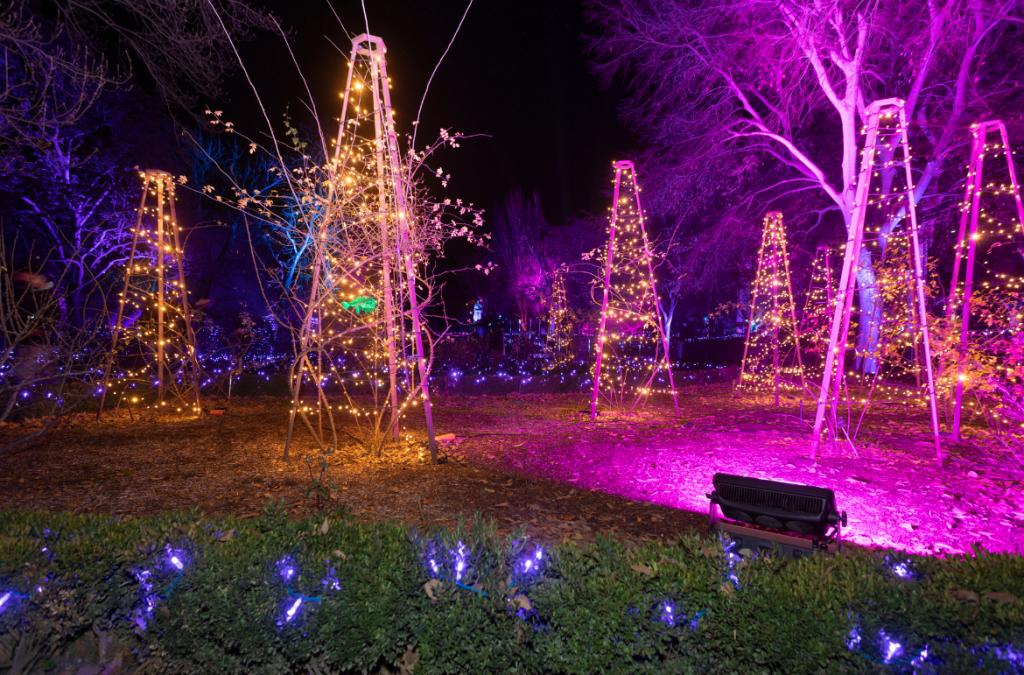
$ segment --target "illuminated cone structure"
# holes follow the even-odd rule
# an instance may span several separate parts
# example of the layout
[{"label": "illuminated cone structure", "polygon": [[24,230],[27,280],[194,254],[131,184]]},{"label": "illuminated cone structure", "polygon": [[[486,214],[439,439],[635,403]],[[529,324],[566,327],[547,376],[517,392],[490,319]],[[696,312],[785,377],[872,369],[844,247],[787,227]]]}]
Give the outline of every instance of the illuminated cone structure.
[{"label": "illuminated cone structure", "polygon": [[657,374],[663,370],[667,373],[669,391],[673,397],[677,418],[679,414],[677,395],[674,386],[668,354],[668,337],[665,332],[656,291],[650,248],[646,234],[634,164],[630,161],[615,162],[614,198],[609,225],[609,243],[604,255],[604,275],[601,290],[602,301],[595,364],[590,419],[596,419],[599,399],[602,395],[611,407],[625,407],[628,398],[633,400],[628,409],[633,410],[651,394]]},{"label": "illuminated cone structure", "polygon": [[[186,290],[179,227],[176,215],[174,180],[167,172],[151,170],[142,173],[143,188],[124,281],[112,330],[112,341],[98,414],[102,413],[108,389],[127,386],[129,381],[152,377],[158,389],[158,404],[164,405],[165,394],[169,391],[192,407],[197,414],[200,410],[200,371],[195,350],[195,340]],[[146,367],[123,367],[119,364],[137,360],[141,351]],[[127,315],[134,318],[126,323]]]},{"label": "illuminated cone structure", "polygon": [[[845,362],[862,250],[867,246],[879,246],[883,237],[894,237],[894,227],[903,228],[907,264],[902,268],[909,285],[909,293],[903,296],[908,324],[906,339],[916,351],[921,350],[925,380],[921,389],[905,387],[908,399],[923,398],[929,410],[937,461],[942,462],[935,388],[925,298],[924,262],[921,258],[910,151],[903,101],[899,99],[887,99],[873,102],[866,111],[865,145],[862,154],[852,213],[837,292],[812,435],[810,453],[812,458],[817,458],[826,412],[835,420],[845,373]],[[865,322],[877,321],[878,313],[869,317],[862,312],[859,320]],[[878,224],[869,229],[865,223]]]},{"label": "illuminated cone structure", "polygon": [[[411,195],[394,125],[384,41],[379,37],[363,34],[353,37],[338,137],[332,164],[334,179],[332,201],[358,206],[355,225],[330,223],[330,229],[315,236],[317,251],[313,256],[310,297],[300,340],[301,354],[308,354],[316,344],[326,343],[324,316],[342,314],[333,308],[344,308],[346,321],[364,322],[370,331],[384,331],[371,341],[372,348],[359,350],[364,363],[377,364],[365,380],[373,392],[387,397],[390,435],[397,441],[402,413],[414,405],[423,403],[431,460],[437,459],[423,337],[422,306],[416,292],[416,268],[425,261],[411,234]],[[323,357],[313,364],[308,358],[298,359],[293,370],[293,401],[285,453],[286,459],[297,413],[302,414],[301,391],[304,378],[321,378]],[[374,222],[373,241],[367,239],[365,225],[369,221]],[[400,394],[399,374],[404,372],[406,397]],[[351,273],[353,256],[359,258],[358,271]],[[320,406],[328,403],[319,386]],[[378,379],[387,377],[387,385],[382,387]]]},{"label": "illuminated cone structure", "polygon": [[[829,338],[829,327],[835,295],[835,280],[832,267],[832,254],[827,246],[818,246],[812,266],[809,285],[805,298],[803,310],[800,316],[800,334],[801,350],[804,355],[814,355],[820,359],[824,356]],[[811,367],[804,357],[805,370]]]},{"label": "illuminated cone structure", "polygon": [[[951,434],[954,441],[959,441],[966,357],[971,336],[971,296],[975,286],[980,285],[987,289],[1000,288],[1016,291],[1021,289],[1021,281],[993,271],[1000,254],[1019,256],[1017,245],[1005,246],[1019,242],[1024,222],[1024,212],[1005,124],[998,119],[975,124],[972,128],[973,141],[957,239],[952,279],[946,313],[947,325],[956,332],[954,321],[959,318],[959,344],[956,370],[954,407]],[[988,175],[1001,178],[985,180],[987,158],[989,158]]]},{"label": "illuminated cone structure", "polygon": [[545,347],[546,369],[552,370],[562,366],[571,360],[571,333],[572,325],[565,290],[565,273],[564,269],[559,269],[554,273],[549,309],[548,333]]},{"label": "illuminated cone structure", "polygon": [[750,311],[738,390],[757,393],[774,392],[775,405],[779,405],[779,388],[803,388],[803,368],[783,221],[782,212],[768,212],[764,219],[762,240],[758,258],[757,271],[751,294]]}]

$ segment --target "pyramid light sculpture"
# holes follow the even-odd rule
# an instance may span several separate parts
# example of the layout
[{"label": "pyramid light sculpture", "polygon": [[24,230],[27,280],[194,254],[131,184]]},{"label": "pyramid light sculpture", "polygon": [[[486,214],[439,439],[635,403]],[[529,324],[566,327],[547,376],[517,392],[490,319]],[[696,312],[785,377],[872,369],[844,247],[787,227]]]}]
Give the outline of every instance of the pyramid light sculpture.
[{"label": "pyramid light sculpture", "polygon": [[[393,439],[398,440],[401,413],[405,406],[399,406],[397,377],[400,364],[396,346],[403,342],[404,330],[399,321],[403,314],[401,285],[405,282],[417,368],[419,373],[431,461],[437,462],[437,451],[429,392],[427,363],[423,346],[421,309],[416,292],[415,258],[410,239],[409,187],[406,183],[393,116],[385,55],[387,50],[382,38],[361,33],[353,38],[333,165],[340,172],[347,162],[346,149],[353,150],[357,142],[365,138],[370,141],[375,158],[381,239],[380,246],[384,317],[390,386],[389,399],[392,412],[391,426]],[[302,378],[301,369],[294,381],[293,401],[285,453],[286,458],[300,401]],[[324,276],[330,271],[322,268],[326,260],[319,256],[314,264],[310,304],[314,305]],[[360,137],[359,124],[368,120],[373,121],[373,137]],[[308,325],[302,334],[309,334]]]},{"label": "pyramid light sculpture", "polygon": [[[629,372],[651,371],[646,383],[637,388],[631,411],[650,394],[654,378],[661,367],[666,368],[677,418],[679,414],[678,398],[674,385],[669,356],[669,344],[657,295],[651,253],[645,227],[634,162],[626,160],[615,162],[614,197],[609,224],[609,243],[606,252],[605,269],[590,413],[590,420],[596,419],[598,402],[603,379],[611,396],[616,390],[623,395],[627,389]],[[616,370],[601,372],[606,348],[613,351],[607,356],[615,356],[617,344],[637,343],[638,357],[630,362],[624,354],[617,354]],[[640,348],[644,342],[651,342],[642,333],[649,328],[656,330],[654,357],[645,364],[639,355]]]},{"label": "pyramid light sculpture", "polygon": [[806,294],[803,309],[800,315],[800,332],[804,354],[817,354],[823,352],[828,339],[829,327],[829,313],[833,305],[835,293],[835,281],[833,277],[831,252],[827,246],[818,246],[812,266],[808,290]]},{"label": "pyramid light sculpture", "polygon": [[[186,362],[191,368],[191,383],[194,397],[195,413],[201,410],[200,371],[195,348],[195,336],[192,325],[183,268],[183,251],[180,244],[179,226],[176,214],[174,180],[169,173],[157,170],[142,171],[143,187],[127,265],[125,269],[125,278],[112,331],[110,354],[105,367],[101,397],[97,413],[97,420],[101,417],[117,352],[118,341],[124,331],[125,307],[133,294],[139,302],[155,301],[156,319],[155,361],[158,392],[158,404],[162,404],[170,370],[166,359],[167,333],[167,310],[178,310],[185,327],[183,351],[189,355]],[[139,257],[140,243],[154,250],[155,267],[151,268]],[[144,229],[143,220],[148,213],[154,220],[153,230]],[[177,269],[177,277],[171,280],[167,277],[168,262]],[[180,307],[171,305],[170,300],[175,295],[180,302]],[[150,195],[156,197],[153,206],[147,207]],[[149,288],[155,281],[156,291],[155,297]]]},{"label": "pyramid light sculpture", "polygon": [[570,346],[570,339],[571,323],[565,289],[565,271],[560,268],[554,272],[549,309],[548,332],[545,346],[546,368],[550,370],[560,367],[571,359]]},{"label": "pyramid light sculpture", "polygon": [[[958,308],[961,316],[954,405],[951,429],[952,441],[959,441],[964,385],[963,375],[965,354],[968,348],[972,290],[975,282],[977,242],[983,237],[990,240],[1001,236],[1007,242],[1024,230],[1024,213],[1005,123],[1000,120],[988,120],[972,126],[973,139],[966,184],[964,201],[962,207],[949,297],[946,308],[946,324],[951,327]],[[986,194],[990,197],[1008,194],[1014,201],[1018,222],[1012,230],[986,229],[978,223],[983,214],[982,199]],[[986,154],[996,157],[1004,155],[1010,180],[1010,185],[985,184],[983,180]],[[993,133],[998,134],[996,142],[990,145],[988,138]],[[960,285],[961,264],[964,264],[964,283]],[[966,262],[962,261],[966,250]]]},{"label": "pyramid light sculpture", "polygon": [[[756,392],[774,390],[775,406],[779,405],[780,387],[793,387],[794,383],[783,379],[784,376],[795,376],[801,389],[804,385],[804,371],[790,274],[782,212],[774,211],[766,214],[763,224],[763,232],[751,302],[739,383],[739,389]],[[793,348],[796,363],[787,368],[783,362],[786,348]],[[755,324],[764,324],[755,331]],[[763,309],[758,302],[766,304]]]},{"label": "pyramid light sculpture", "polygon": [[[873,102],[867,109],[866,142],[862,153],[859,176],[855,189],[852,219],[845,248],[843,265],[836,296],[836,304],[830,327],[830,334],[810,446],[810,458],[817,459],[826,410],[831,406],[833,416],[837,408],[845,370],[844,364],[856,285],[856,272],[865,240],[865,223],[869,207],[876,213],[902,214],[902,219],[909,222],[909,245],[911,249],[913,286],[917,307],[911,312],[917,333],[915,341],[920,340],[926,374],[925,393],[929,407],[936,458],[941,467],[942,457],[925,296],[924,264],[921,256],[911,162],[911,157],[904,105],[901,99],[891,98]],[[890,148],[900,151],[902,157],[891,162],[898,179],[901,167],[905,184],[902,190],[871,192],[872,176],[885,167],[877,155]]]}]

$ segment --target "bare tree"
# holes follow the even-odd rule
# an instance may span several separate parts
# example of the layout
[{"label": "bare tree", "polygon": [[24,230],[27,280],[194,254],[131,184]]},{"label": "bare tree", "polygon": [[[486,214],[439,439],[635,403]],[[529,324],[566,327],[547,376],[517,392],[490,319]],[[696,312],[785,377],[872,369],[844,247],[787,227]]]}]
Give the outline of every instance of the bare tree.
[{"label": "bare tree", "polygon": [[[851,222],[858,153],[858,132],[867,103],[893,95],[905,99],[907,117],[915,122],[913,141],[917,154],[915,196],[919,202],[928,194],[963,137],[966,124],[980,117],[1014,111],[1021,93],[1012,85],[1020,76],[1021,0],[955,0],[942,6],[933,0],[902,2],[803,0],[725,2],[721,0],[590,0],[590,17],[602,32],[589,42],[596,70],[607,82],[617,75],[628,77],[632,91],[624,113],[652,145],[647,158],[674,172],[702,171],[708,160],[749,155],[764,156],[787,171],[768,189],[750,193],[747,199],[762,203],[811,191],[824,199],[818,215],[836,212],[847,229]],[[870,316],[876,309],[876,289],[870,251],[864,251],[858,270],[861,310]],[[858,340],[868,353],[877,335],[862,334]],[[904,217],[901,213],[880,226],[891,229]]]},{"label": "bare tree", "polygon": [[104,61],[82,48],[67,47],[58,35],[46,35],[40,24],[15,4],[0,15],[0,50],[2,54],[3,72],[0,88],[0,176],[21,170],[33,153],[48,148],[54,134],[64,127],[75,124],[93,105],[111,82]]},{"label": "bare tree", "polygon": [[530,317],[530,312],[544,295],[545,286],[550,289],[550,274],[546,275],[541,237],[546,225],[539,195],[536,191],[528,200],[519,188],[514,188],[495,212],[492,247],[501,267],[500,274],[508,282],[507,291],[515,305],[521,329],[525,330]]}]

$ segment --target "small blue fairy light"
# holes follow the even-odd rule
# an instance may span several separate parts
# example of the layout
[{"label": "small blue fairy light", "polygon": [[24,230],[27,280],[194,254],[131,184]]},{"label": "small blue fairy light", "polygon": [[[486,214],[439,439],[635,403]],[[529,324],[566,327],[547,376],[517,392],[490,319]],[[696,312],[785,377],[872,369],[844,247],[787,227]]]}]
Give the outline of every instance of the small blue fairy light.
[{"label": "small blue fairy light", "polygon": [[886,664],[890,663],[893,659],[901,655],[903,651],[902,645],[886,635],[884,631],[879,631],[880,645],[883,659]]},{"label": "small blue fairy light", "polygon": [[179,558],[175,555],[171,555],[170,561],[173,566],[180,571],[183,570],[183,564]]},{"label": "small blue fairy light", "polygon": [[670,603],[666,602],[662,605],[661,621],[673,627],[677,624],[674,615],[674,607]]},{"label": "small blue fairy light", "polygon": [[455,577],[456,582],[460,582],[466,567],[466,558],[467,552],[461,540],[457,542],[457,550],[454,557]]},{"label": "small blue fairy light", "polygon": [[10,592],[0,595],[0,612],[2,612],[6,604],[10,599],[12,595]]},{"label": "small blue fairy light", "polygon": [[302,597],[297,598],[291,608],[286,611],[286,621],[291,621],[294,617],[296,613],[302,602]]}]

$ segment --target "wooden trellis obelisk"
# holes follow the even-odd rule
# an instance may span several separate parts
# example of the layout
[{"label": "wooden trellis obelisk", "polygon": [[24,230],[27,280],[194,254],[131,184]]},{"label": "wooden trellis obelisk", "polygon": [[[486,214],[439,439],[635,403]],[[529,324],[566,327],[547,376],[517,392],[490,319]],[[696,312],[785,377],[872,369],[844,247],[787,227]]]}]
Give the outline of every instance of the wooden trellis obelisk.
[{"label": "wooden trellis obelisk", "polygon": [[[887,209],[884,213],[901,215],[904,222],[909,222],[913,283],[917,303],[916,312],[912,312],[921,345],[926,374],[926,395],[930,411],[936,457],[941,466],[942,456],[925,295],[924,263],[920,250],[909,141],[905,116],[904,103],[901,99],[892,98],[874,102],[867,109],[866,141],[862,154],[843,266],[836,297],[837,301],[830,328],[830,336],[811,440],[810,455],[816,459],[826,412],[830,404],[835,412],[845,372],[844,363],[856,284],[856,273],[865,239],[865,225],[868,208],[872,206]],[[877,165],[877,154],[889,148],[902,152],[902,158],[893,160],[897,172],[903,167],[905,185],[903,190],[883,193],[872,193],[871,186],[873,173],[882,167]]]},{"label": "wooden trellis obelisk", "polygon": [[571,324],[565,289],[565,270],[560,268],[554,271],[549,309],[548,333],[545,345],[546,368],[553,369],[558,367],[570,360]]},{"label": "wooden trellis obelisk", "polygon": [[[1002,233],[1008,241],[1024,227],[1024,212],[1005,124],[1000,120],[989,120],[972,126],[973,141],[962,208],[949,297],[946,309],[947,325],[951,326],[959,304],[961,319],[959,334],[959,352],[952,423],[950,431],[953,441],[959,441],[964,384],[963,379],[963,358],[968,346],[972,288],[974,281],[976,248],[978,239],[985,235],[991,236],[999,233],[993,232],[979,232],[979,217],[981,213],[981,199],[984,192],[995,193],[1001,191],[983,183],[985,155],[991,150],[998,155],[1001,149],[1007,164],[1010,182],[1010,188],[1018,216],[1018,227],[1007,233]],[[998,132],[1001,143],[990,147],[988,143],[988,136]],[[960,270],[966,248],[965,278],[962,287],[960,283]]]},{"label": "wooden trellis obelisk", "polygon": [[[774,210],[766,214],[763,225],[763,233],[756,274],[751,296],[750,311],[740,375],[740,388],[756,391],[771,388],[774,392],[775,405],[779,405],[779,388],[788,384],[782,377],[787,374],[795,375],[800,387],[804,386],[804,375],[799,336],[782,213]],[[788,343],[792,343],[796,365],[788,374],[783,361],[786,354],[779,349]],[[767,375],[763,362],[770,355],[770,383],[765,381]],[[770,305],[762,312],[757,302],[766,300],[766,295]],[[756,323],[766,323],[766,327],[755,329]]]},{"label": "wooden trellis obelisk", "polygon": [[[185,283],[179,227],[176,215],[173,176],[163,171],[149,170],[142,173],[144,183],[123,286],[113,327],[111,349],[104,374],[102,392],[97,417],[102,414],[119,339],[122,332],[126,304],[133,290],[132,278],[151,278],[147,264],[139,264],[139,243],[148,244],[155,252],[155,267],[152,272],[156,282],[155,298],[148,289],[134,289],[155,302],[156,328],[155,360],[159,402],[163,401],[169,375],[166,357],[167,338],[165,327],[168,306],[169,286],[173,287],[180,299],[182,319],[185,325],[185,344],[180,347],[185,352],[192,369],[191,377],[196,411],[200,411],[200,371],[195,350],[195,339]],[[177,278],[169,281],[166,274],[169,260],[177,267]],[[144,216],[147,212],[154,217],[153,231],[143,229]],[[146,207],[151,194],[156,197],[153,207]]]},{"label": "wooden trellis obelisk", "polygon": [[[400,367],[397,349],[402,331],[398,322],[403,314],[400,287],[395,287],[394,280],[405,278],[415,355],[419,373],[431,460],[437,462],[437,452],[429,392],[427,366],[423,344],[423,324],[420,304],[417,297],[414,253],[410,236],[409,196],[394,123],[386,61],[386,47],[381,37],[361,34],[353,38],[334,162],[335,171],[344,165],[344,152],[355,147],[361,121],[372,121],[374,131],[372,141],[376,162],[379,211],[376,216],[380,221],[383,299],[390,388],[389,397],[392,413],[391,425],[393,438],[398,440],[400,416],[397,375]],[[294,384],[293,403],[286,446],[290,441],[299,400],[302,377],[300,372]],[[310,303],[315,301],[323,262],[319,258],[315,264]]]},{"label": "wooden trellis obelisk", "polygon": [[[595,420],[602,379],[602,360],[608,336],[609,319],[619,326],[628,323],[640,326],[642,332],[648,325],[656,329],[655,354],[650,367],[651,373],[646,385],[640,387],[633,408],[648,395],[657,372],[662,364],[667,371],[677,417],[679,416],[678,399],[671,370],[668,335],[664,329],[661,309],[657,294],[651,254],[647,236],[633,161],[615,161],[614,200],[610,215],[609,242],[606,255],[601,314],[597,344],[590,418]],[[621,271],[616,264],[618,259],[625,269]],[[619,377],[626,378],[625,373],[619,373]],[[618,339],[619,335],[613,335],[612,339]]]},{"label": "wooden trellis obelisk", "polygon": [[800,319],[800,331],[804,354],[817,354],[823,351],[823,347],[827,342],[829,330],[829,313],[833,307],[834,293],[834,281],[831,263],[831,252],[827,246],[818,246],[812,266],[809,285]]}]

